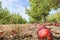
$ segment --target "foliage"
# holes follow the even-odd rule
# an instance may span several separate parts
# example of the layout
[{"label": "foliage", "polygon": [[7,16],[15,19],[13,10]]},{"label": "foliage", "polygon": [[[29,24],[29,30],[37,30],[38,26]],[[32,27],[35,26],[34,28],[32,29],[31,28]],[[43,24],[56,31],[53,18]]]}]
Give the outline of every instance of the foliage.
[{"label": "foliage", "polygon": [[56,12],[55,14],[47,16],[47,20],[50,22],[54,22],[55,21],[59,22],[60,20],[60,12]]},{"label": "foliage", "polygon": [[30,17],[30,23],[35,23],[36,21],[34,18]]},{"label": "foliage", "polygon": [[0,24],[20,24],[28,22],[24,19],[23,19],[21,15],[13,13],[11,14],[9,10],[6,8],[2,8],[1,3],[0,1]]},{"label": "foliage", "polygon": [[44,21],[46,21],[46,17],[49,13],[49,12],[52,8],[55,9],[59,8],[60,6],[59,7],[60,2],[57,0],[48,0],[50,1],[46,0],[37,0],[39,1],[35,0],[29,0],[31,9],[29,10],[30,9],[26,9],[26,13],[30,16],[34,18],[36,21],[40,21],[42,19]]},{"label": "foliage", "polygon": [[26,20],[22,18],[19,14],[12,14],[13,17],[12,22],[16,24],[19,24],[26,23]]}]

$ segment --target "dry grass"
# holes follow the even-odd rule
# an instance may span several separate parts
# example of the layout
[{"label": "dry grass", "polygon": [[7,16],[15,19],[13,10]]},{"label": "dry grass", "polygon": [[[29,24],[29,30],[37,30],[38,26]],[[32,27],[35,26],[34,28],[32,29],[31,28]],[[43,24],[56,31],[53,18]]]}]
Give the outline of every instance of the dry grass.
[{"label": "dry grass", "polygon": [[[0,34],[0,38],[2,38],[3,37],[3,39],[0,39],[0,40],[3,40],[4,39],[4,40],[39,40],[38,37],[37,38],[36,31],[37,31],[38,26],[35,26],[34,24],[8,24],[8,25],[0,25],[0,32],[1,34]],[[59,37],[60,37],[60,27],[47,26],[48,28],[52,28],[51,31],[54,31],[52,32],[53,33],[54,38],[57,38],[57,40],[59,39],[60,40]],[[56,34],[56,33],[59,33],[59,34]],[[13,30],[13,31],[12,31]],[[54,32],[54,33],[53,32]],[[55,39],[54,40],[55,40]]]}]

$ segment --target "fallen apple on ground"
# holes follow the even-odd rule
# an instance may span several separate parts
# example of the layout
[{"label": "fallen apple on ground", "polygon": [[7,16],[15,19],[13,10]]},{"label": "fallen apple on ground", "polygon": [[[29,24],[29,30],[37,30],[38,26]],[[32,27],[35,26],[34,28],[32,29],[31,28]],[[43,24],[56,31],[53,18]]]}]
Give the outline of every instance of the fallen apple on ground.
[{"label": "fallen apple on ground", "polygon": [[39,27],[37,31],[37,35],[40,40],[44,40],[44,38],[47,38],[47,40],[52,40],[52,34],[50,30],[44,26],[43,25]]}]

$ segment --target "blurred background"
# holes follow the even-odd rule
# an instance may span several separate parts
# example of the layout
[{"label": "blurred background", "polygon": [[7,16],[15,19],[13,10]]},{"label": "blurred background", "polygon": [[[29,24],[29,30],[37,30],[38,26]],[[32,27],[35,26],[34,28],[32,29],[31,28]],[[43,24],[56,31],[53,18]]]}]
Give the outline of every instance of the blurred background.
[{"label": "blurred background", "polygon": [[57,22],[55,21],[59,22],[60,20],[60,0],[48,0],[50,1],[46,0],[43,1],[41,0],[36,1],[38,0],[0,0],[0,24],[20,24],[24,23],[22,24],[27,23],[34,23],[38,22],[36,23],[49,22]]}]

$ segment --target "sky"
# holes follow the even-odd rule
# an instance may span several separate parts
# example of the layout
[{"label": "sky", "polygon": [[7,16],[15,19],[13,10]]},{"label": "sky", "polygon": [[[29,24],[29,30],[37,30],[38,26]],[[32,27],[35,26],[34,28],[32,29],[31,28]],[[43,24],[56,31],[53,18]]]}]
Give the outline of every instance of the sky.
[{"label": "sky", "polygon": [[60,11],[60,8],[59,8],[56,10],[53,9],[48,13],[53,14]]},{"label": "sky", "polygon": [[[29,17],[26,13],[25,15],[25,8],[26,6],[29,10],[30,8],[30,6],[28,1],[30,0],[1,0],[0,1],[2,1],[2,6],[3,8],[7,7],[10,12],[18,13],[24,18],[28,21],[29,21]],[[60,9],[56,10],[54,10],[52,9],[49,13],[51,14],[57,12],[55,11],[60,11]]]}]

